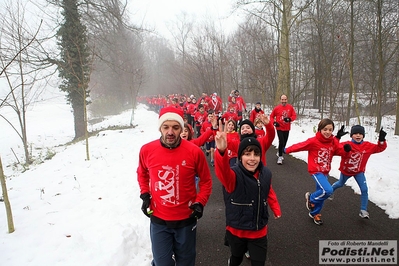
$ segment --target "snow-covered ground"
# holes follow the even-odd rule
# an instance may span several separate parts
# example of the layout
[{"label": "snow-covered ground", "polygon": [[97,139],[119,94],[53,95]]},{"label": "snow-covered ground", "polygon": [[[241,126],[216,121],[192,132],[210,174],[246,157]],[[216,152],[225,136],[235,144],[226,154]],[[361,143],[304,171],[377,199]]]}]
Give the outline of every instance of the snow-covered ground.
[{"label": "snow-covered ground", "polygon": [[[21,142],[8,124],[1,119],[0,154],[7,179],[8,193],[12,207],[15,230],[13,234],[8,233],[5,210],[0,212],[0,257],[1,265],[13,266],[28,265],[118,265],[150,265],[151,257],[151,247],[149,237],[149,220],[140,212],[141,203],[136,175],[139,149],[143,144],[160,136],[157,126],[158,115],[150,111],[142,104],[134,112],[134,128],[123,130],[105,130],[89,139],[90,160],[86,160],[85,142],[68,145],[61,145],[73,140],[73,116],[63,97],[58,97],[45,104],[38,104],[28,111],[28,136],[35,159],[44,163],[34,165],[22,173],[12,166],[18,160],[23,161]],[[383,124],[387,131],[388,149],[382,153],[373,155],[369,161],[366,173],[369,187],[370,200],[385,210],[389,218],[399,218],[399,164],[397,163],[399,151],[399,138],[393,135],[393,118],[387,117]],[[313,128],[320,121],[313,119],[302,119],[293,123],[288,145],[304,140],[314,135]],[[132,112],[128,111],[117,116],[110,117],[98,124],[91,126],[91,129],[106,128],[110,125],[130,125]],[[373,129],[366,126],[366,140],[376,142],[377,136]],[[338,178],[339,157],[333,160],[333,169],[330,174]],[[360,193],[357,185],[352,179],[346,183],[354,188],[355,193]],[[291,154],[306,161],[306,152]],[[51,153],[57,154],[49,160],[43,159]],[[342,140],[350,139],[347,134]],[[273,144],[277,146],[277,137]]]}]

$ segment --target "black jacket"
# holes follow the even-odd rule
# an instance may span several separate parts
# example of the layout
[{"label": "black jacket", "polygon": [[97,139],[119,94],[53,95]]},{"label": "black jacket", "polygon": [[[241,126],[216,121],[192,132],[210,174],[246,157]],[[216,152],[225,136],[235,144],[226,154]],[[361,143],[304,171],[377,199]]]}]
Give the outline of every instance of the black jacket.
[{"label": "black jacket", "polygon": [[226,224],[234,228],[244,230],[259,230],[266,226],[268,222],[268,208],[267,201],[270,188],[272,175],[269,169],[263,166],[262,161],[258,169],[260,170],[258,179],[255,178],[252,173],[245,169],[241,162],[231,168],[236,174],[236,182],[237,182],[235,190],[231,193],[229,193],[223,188],[224,199],[226,208]]}]

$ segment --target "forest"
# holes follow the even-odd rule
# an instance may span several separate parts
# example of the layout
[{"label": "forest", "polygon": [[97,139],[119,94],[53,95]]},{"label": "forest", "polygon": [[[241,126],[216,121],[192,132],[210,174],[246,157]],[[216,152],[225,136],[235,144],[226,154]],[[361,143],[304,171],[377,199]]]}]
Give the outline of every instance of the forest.
[{"label": "forest", "polygon": [[399,84],[399,0],[236,0],[231,2],[231,13],[239,11],[246,15],[243,20],[234,31],[227,33],[219,27],[217,21],[198,21],[185,12],[177,16],[169,29],[173,38],[166,38],[150,28],[132,23],[134,6],[128,8],[129,0],[43,0],[39,1],[17,0],[4,0],[0,5],[0,118],[8,120],[2,113],[3,108],[12,108],[19,117],[19,125],[13,125],[23,141],[27,139],[25,115],[29,105],[39,100],[49,86],[57,87],[67,95],[66,101],[72,105],[75,121],[75,137],[79,138],[87,134],[87,117],[99,117],[118,113],[135,107],[137,96],[178,93],[199,95],[203,92],[210,94],[216,92],[224,100],[232,90],[237,89],[250,104],[260,100],[263,105],[270,108],[276,104],[281,94],[287,94],[299,115],[303,115],[305,109],[312,109],[316,118],[329,117],[347,124],[350,118],[364,116],[374,116],[376,132],[380,129],[382,116],[393,115],[396,120],[395,134],[399,135],[399,110],[398,106]]}]

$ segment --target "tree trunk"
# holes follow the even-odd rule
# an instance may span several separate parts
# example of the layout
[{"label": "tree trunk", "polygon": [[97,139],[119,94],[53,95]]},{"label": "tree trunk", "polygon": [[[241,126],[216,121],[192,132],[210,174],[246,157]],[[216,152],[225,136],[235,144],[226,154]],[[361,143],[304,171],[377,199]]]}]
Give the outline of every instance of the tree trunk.
[{"label": "tree trunk", "polygon": [[282,21],[281,32],[280,39],[281,37],[278,59],[278,74],[277,91],[275,97],[275,104],[279,104],[280,95],[285,94],[289,97],[291,96],[290,79],[290,57],[289,53],[290,47],[289,41],[290,31],[291,11],[292,5],[291,0],[284,0],[283,3]]},{"label": "tree trunk", "polygon": [[351,113],[352,101],[352,96],[354,96],[354,101],[355,109],[358,120],[358,124],[360,125],[360,117],[359,110],[357,102],[357,95],[354,82],[354,21],[353,23],[354,15],[353,4],[354,0],[351,0],[351,19],[350,17],[351,22],[350,41],[349,62],[349,75],[350,89],[348,101],[347,112],[345,121],[348,126],[349,124],[350,117]]},{"label": "tree trunk", "polygon": [[375,132],[379,132],[379,131],[381,127],[382,116],[381,111],[382,106],[383,88],[384,68],[385,70],[383,57],[382,38],[382,0],[378,0],[377,3],[377,37],[378,55],[379,73],[377,87],[377,95],[376,118],[377,120]]},{"label": "tree trunk", "polygon": [[1,157],[0,158],[0,180],[2,189],[3,197],[5,205],[7,218],[8,227],[8,231],[9,233],[13,233],[15,231],[14,226],[12,212],[11,205],[8,196],[5,178],[2,164]]},{"label": "tree trunk", "polygon": [[72,103],[71,101],[72,106],[74,119],[75,139],[77,139],[85,136],[85,127],[86,129],[85,122],[85,116],[84,111],[83,96],[81,95],[80,94],[81,100],[77,100],[77,97],[74,97]]},{"label": "tree trunk", "polygon": [[394,134],[397,135],[399,135],[399,82],[398,80],[397,84],[396,103],[396,117],[395,130]]}]

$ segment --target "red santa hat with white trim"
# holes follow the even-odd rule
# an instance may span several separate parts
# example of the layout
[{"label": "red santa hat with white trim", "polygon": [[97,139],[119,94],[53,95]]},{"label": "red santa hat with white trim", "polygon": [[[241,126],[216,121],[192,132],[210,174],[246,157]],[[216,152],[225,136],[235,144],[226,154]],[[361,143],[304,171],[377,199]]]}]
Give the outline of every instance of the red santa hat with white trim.
[{"label": "red santa hat with white trim", "polygon": [[165,121],[176,121],[181,125],[182,129],[184,128],[184,124],[183,115],[184,115],[183,111],[175,107],[171,106],[167,107],[165,107],[160,110],[158,123],[160,128]]}]

